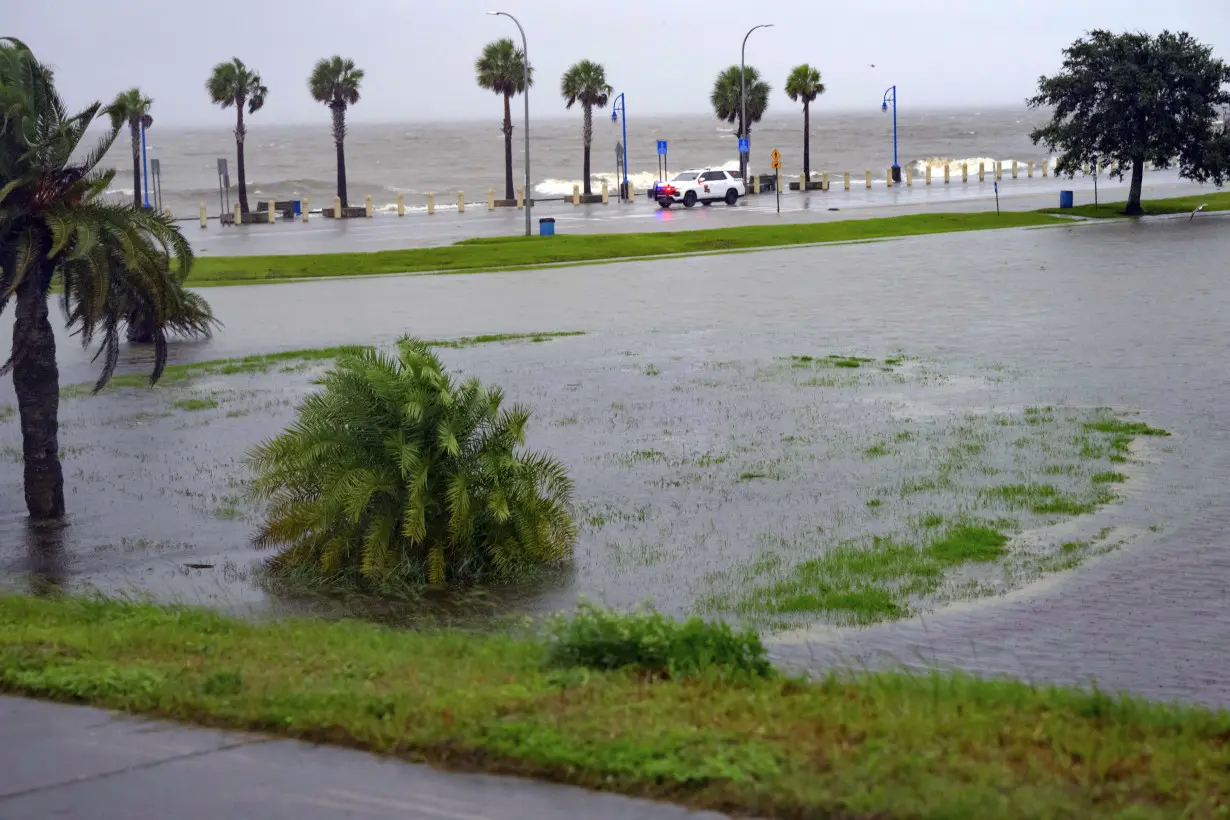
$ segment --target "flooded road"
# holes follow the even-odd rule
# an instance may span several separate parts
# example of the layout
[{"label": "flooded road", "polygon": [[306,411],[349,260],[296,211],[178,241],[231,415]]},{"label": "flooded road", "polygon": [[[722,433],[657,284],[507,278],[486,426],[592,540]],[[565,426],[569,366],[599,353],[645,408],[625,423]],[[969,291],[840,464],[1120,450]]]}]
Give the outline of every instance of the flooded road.
[{"label": "flooded road", "polygon": [[[775,537],[802,551],[921,512],[905,494],[884,494],[899,464],[945,451],[971,413],[1001,414],[1009,429],[1025,407],[1114,408],[1174,432],[1135,453],[1120,501],[1089,517],[1089,526],[1122,532],[1116,548],[1069,571],[1025,580],[1006,594],[935,606],[916,619],[862,628],[819,626],[785,632],[775,647],[779,660],[819,670],[835,663],[934,663],[1057,683],[1089,680],[1154,696],[1230,704],[1230,558],[1225,539],[1230,519],[1221,477],[1230,469],[1230,434],[1219,420],[1230,395],[1226,317],[1230,312],[1230,219],[1210,218],[922,237],[891,242],[491,275],[407,277],[208,290],[208,296],[227,327],[209,342],[174,347],[173,358],[190,361],[341,344],[387,344],[407,332],[426,338],[541,331],[586,331],[584,336],[441,351],[446,363],[504,386],[510,398],[536,408],[530,442],[568,463],[577,481],[583,534],[572,582],[535,596],[534,607],[564,606],[579,594],[618,605],[705,600],[717,573],[742,566]],[[284,426],[314,373],[306,364],[164,388],[65,400],[62,438],[72,520],[63,538],[67,558],[30,548],[24,530],[16,421],[0,422],[0,562],[13,582],[35,569],[109,590],[134,589],[232,608],[280,606],[243,580],[258,555],[245,546],[257,512],[242,499],[244,450]],[[905,353],[911,365],[831,373],[791,358],[835,353],[885,360]],[[923,444],[900,462],[866,457],[879,440],[913,430]],[[63,384],[87,381],[94,373],[84,352],[61,339]],[[808,526],[826,533],[812,545],[797,542]],[[991,459],[980,466],[989,475],[1012,467]],[[0,384],[0,405],[12,404],[11,382]],[[865,507],[873,496],[887,499],[882,513]],[[987,453],[1006,441],[987,436]],[[122,369],[140,368],[139,352]]]}]

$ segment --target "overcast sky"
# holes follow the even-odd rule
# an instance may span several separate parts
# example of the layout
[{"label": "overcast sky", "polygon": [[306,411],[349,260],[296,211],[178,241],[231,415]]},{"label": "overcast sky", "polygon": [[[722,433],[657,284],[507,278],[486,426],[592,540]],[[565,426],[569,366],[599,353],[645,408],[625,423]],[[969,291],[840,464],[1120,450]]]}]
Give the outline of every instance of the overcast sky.
[{"label": "overcast sky", "polygon": [[781,89],[790,67],[806,61],[820,69],[828,91],[819,104],[834,111],[878,106],[886,86],[898,83],[901,106],[1018,105],[1033,89],[1038,76],[1058,68],[1061,48],[1090,28],[1188,31],[1230,60],[1230,0],[713,0],[241,0],[227,3],[185,0],[0,0],[1,33],[25,40],[42,60],[56,67],[60,91],[74,107],[136,85],[155,99],[154,115],[161,125],[229,125],[231,118],[210,105],[203,84],[214,63],[237,56],[260,71],[271,92],[260,121],[271,123],[315,122],[323,114],[306,92],[306,78],[315,59],[336,53],[353,58],[366,72],[361,101],[350,116],[358,121],[475,119],[501,115],[498,99],[474,85],[473,62],[486,41],[518,34],[511,20],[482,13],[493,7],[516,14],[526,29],[538,86],[530,101],[535,116],[564,116],[558,81],[566,67],[582,57],[602,62],[616,91],[625,91],[630,114],[704,113],[714,74],[737,61],[743,33],[757,22],[776,25],[751,35],[746,57],[773,85],[772,111],[791,106]]}]

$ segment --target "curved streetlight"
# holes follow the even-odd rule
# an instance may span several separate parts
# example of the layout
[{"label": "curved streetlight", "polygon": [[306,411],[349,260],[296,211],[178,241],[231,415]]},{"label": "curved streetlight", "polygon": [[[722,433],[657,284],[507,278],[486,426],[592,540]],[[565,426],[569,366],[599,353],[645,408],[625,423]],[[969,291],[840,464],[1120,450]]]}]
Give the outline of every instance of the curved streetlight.
[{"label": "curved streetlight", "polygon": [[528,47],[525,32],[518,20],[511,14],[500,11],[488,11],[487,15],[508,17],[515,23],[522,37],[523,49],[524,88],[523,92],[525,107],[524,139],[525,153],[525,233],[527,237],[532,235],[531,224],[532,191],[531,184],[530,155],[529,126],[530,121],[528,96],[530,85],[530,65],[528,59]]},{"label": "curved streetlight", "polygon": [[750,128],[748,127],[746,105],[745,66],[745,57],[746,43],[751,33],[758,29],[772,27],[774,24],[761,24],[753,27],[749,30],[743,39],[741,51],[740,73],[741,87],[741,124],[743,132],[740,136],[748,141],[748,150],[743,163],[743,176],[746,184],[747,172],[747,163],[746,158],[750,158]]},{"label": "curved streetlight", "polygon": [[615,101],[612,105],[612,111],[611,118],[612,122],[616,122],[620,120],[620,114],[622,114],[623,138],[622,148],[623,158],[623,175],[621,195],[621,199],[628,199],[627,148],[626,111],[624,95],[622,91],[615,99]]},{"label": "curved streetlight", "polygon": [[885,93],[882,102],[881,110],[885,113],[888,109],[888,105],[891,96],[893,115],[893,145],[894,157],[892,169],[893,182],[900,182],[901,178],[900,167],[898,161],[897,111],[897,104],[896,91],[897,87],[893,84]]}]

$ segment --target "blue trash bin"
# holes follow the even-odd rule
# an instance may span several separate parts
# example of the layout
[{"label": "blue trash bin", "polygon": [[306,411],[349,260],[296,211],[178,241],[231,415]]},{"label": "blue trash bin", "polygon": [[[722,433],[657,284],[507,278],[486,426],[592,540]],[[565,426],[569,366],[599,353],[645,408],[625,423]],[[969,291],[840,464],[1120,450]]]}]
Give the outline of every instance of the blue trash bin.
[{"label": "blue trash bin", "polygon": [[302,204],[301,200],[293,200],[293,213],[295,217],[300,217],[302,214],[301,207],[302,209]]},{"label": "blue trash bin", "polygon": [[555,218],[539,218],[540,236],[553,236],[555,232]]},{"label": "blue trash bin", "polygon": [[1061,190],[1059,206],[1062,209],[1074,208],[1074,195],[1072,190]]}]

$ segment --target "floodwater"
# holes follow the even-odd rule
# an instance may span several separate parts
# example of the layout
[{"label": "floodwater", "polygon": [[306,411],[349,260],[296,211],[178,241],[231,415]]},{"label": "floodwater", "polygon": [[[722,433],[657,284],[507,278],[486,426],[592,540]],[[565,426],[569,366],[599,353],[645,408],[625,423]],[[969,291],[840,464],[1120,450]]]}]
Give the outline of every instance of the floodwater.
[{"label": "floodwater", "polygon": [[[429,339],[501,332],[584,330],[584,336],[441,351],[447,364],[504,386],[510,398],[535,407],[531,444],[567,462],[575,477],[582,530],[576,564],[566,583],[535,592],[527,606],[562,607],[581,595],[624,607],[648,599],[677,614],[712,604],[728,581],[756,584],[747,564],[775,548],[786,561],[803,560],[848,537],[902,531],[934,502],[950,512],[975,503],[978,494],[927,499],[896,491],[981,423],[985,454],[971,466],[987,482],[1029,481],[1047,460],[1068,460],[1063,448],[1088,408],[1109,407],[1174,432],[1170,438],[1139,443],[1117,503],[1053,527],[1053,544],[1111,528],[1115,547],[1062,574],[1013,576],[1013,584],[988,576],[977,594],[934,602],[911,620],[863,628],[803,625],[776,638],[778,659],[812,669],[846,663],[931,663],[1056,682],[1088,681],[1154,696],[1230,704],[1230,555],[1225,551],[1227,432],[1218,419],[1228,396],[1225,260],[1230,259],[1230,222],[1217,218],[1174,220],[916,238],[882,243],[495,275],[391,278],[207,291],[226,328],[210,342],[178,346],[176,358],[198,360],[345,343],[387,344],[406,331]],[[34,569],[69,587],[84,584],[256,611],[280,606],[245,579],[259,555],[245,546],[257,514],[242,497],[244,450],[284,426],[315,371],[290,364],[267,373],[208,378],[150,393],[130,390],[65,401],[63,436],[71,525],[41,551],[23,532],[16,422],[0,422],[0,559],[11,582],[25,583]],[[1030,427],[1021,415],[1027,406],[1055,406],[1056,433],[1037,443],[1038,458],[1019,461],[1010,448]],[[92,373],[87,356],[62,341],[63,383],[85,382]],[[790,357],[860,354],[880,360],[848,371]],[[1045,522],[1018,519],[1033,543]],[[217,407],[185,410],[185,399],[203,399]],[[867,455],[881,441],[890,442],[886,457]],[[900,365],[881,365],[901,352],[910,357]]]}]

